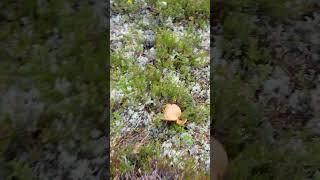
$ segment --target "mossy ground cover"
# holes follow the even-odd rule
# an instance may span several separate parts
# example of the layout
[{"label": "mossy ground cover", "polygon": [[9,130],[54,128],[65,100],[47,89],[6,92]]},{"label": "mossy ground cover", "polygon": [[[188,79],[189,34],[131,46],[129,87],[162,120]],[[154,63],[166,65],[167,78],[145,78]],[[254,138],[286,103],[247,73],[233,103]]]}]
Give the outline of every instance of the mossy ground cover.
[{"label": "mossy ground cover", "polygon": [[[214,52],[213,59],[215,59],[214,86],[215,107],[214,112],[215,119],[214,126],[216,134],[223,142],[230,158],[230,165],[228,169],[227,179],[285,179],[289,177],[293,179],[319,179],[320,162],[319,155],[319,129],[315,122],[319,122],[318,103],[314,103],[318,97],[317,92],[319,88],[319,75],[318,52],[319,44],[311,38],[320,36],[317,30],[319,3],[312,1],[253,1],[249,0],[237,1],[217,2],[214,10],[217,14],[216,27],[222,27],[222,36],[214,31]],[[303,48],[307,46],[311,49]]]},{"label": "mossy ground cover", "polygon": [[105,128],[106,120],[101,117],[104,109],[107,79],[105,66],[108,56],[106,52],[107,38],[105,26],[100,23],[106,19],[103,13],[103,4],[88,3],[87,1],[41,1],[28,0],[19,2],[7,1],[1,1],[0,5],[1,13],[0,27],[1,31],[0,51],[0,97],[0,179],[71,179],[79,177],[88,179],[106,176],[104,168],[106,164],[106,138],[103,134],[108,130]]},{"label": "mossy ground cover", "polygon": [[[104,103],[106,72],[104,65],[107,58],[105,36],[100,13],[105,4],[97,4],[87,1],[40,1],[28,0],[19,2],[1,1],[0,52],[0,115],[0,177],[10,179],[55,179],[90,178],[94,179],[106,177],[106,155],[105,120],[100,117],[104,107],[96,105]],[[228,179],[312,179],[319,179],[319,107],[318,102],[319,92],[318,31],[314,31],[319,23],[319,2],[310,0],[292,2],[291,7],[286,5],[289,1],[244,0],[240,1],[233,0],[224,3],[221,24],[224,28],[224,39],[216,50],[223,50],[223,59],[227,60],[227,66],[215,65],[215,111],[216,120],[214,127],[227,149],[231,162],[228,172]],[[160,147],[194,151],[205,154],[209,151],[205,148],[188,149],[188,147],[206,147],[199,140],[207,141],[207,116],[209,109],[207,100],[208,82],[208,62],[206,58],[208,53],[198,44],[209,37],[200,37],[207,32],[209,10],[208,1],[186,1],[170,0],[165,3],[151,0],[146,2],[148,7],[143,9],[143,1],[132,1],[133,5],[129,5],[127,0],[113,2],[115,14],[124,14],[122,18],[127,22],[135,22],[126,38],[126,50],[111,53],[113,88],[123,92],[114,91],[115,98],[127,95],[119,100],[111,100],[112,114],[112,136],[117,138],[125,126],[123,122],[124,110],[140,103],[145,105],[145,111],[154,113],[151,119],[143,113],[137,116],[152,120],[150,129],[140,128],[132,128],[120,142],[126,145],[117,151],[117,165],[113,172],[132,172],[133,177],[137,175],[135,170],[138,166],[142,172],[151,172],[155,164],[153,160],[158,160],[158,174],[169,177],[188,172],[192,174],[195,169],[193,158],[176,159],[175,162],[185,162],[181,172],[179,166],[170,167],[170,163],[179,155],[179,151],[166,152],[169,158],[161,160]],[[178,126],[164,124],[160,117],[161,105],[168,102],[176,102],[182,107],[183,113],[189,124],[186,129]],[[144,63],[144,58],[140,59],[138,65],[132,57],[136,57],[144,51],[143,39],[144,30],[151,30],[155,33],[154,56],[152,50],[148,50],[151,62]],[[125,156],[135,148],[135,142],[145,142],[137,155]],[[179,26],[185,27],[181,37],[179,33]],[[165,133],[149,131],[155,129],[163,130]],[[115,43],[110,46],[124,47]],[[215,62],[221,62],[215,55]],[[140,15],[148,9],[148,13]],[[190,135],[193,130],[198,132]],[[142,135],[149,137],[144,140]],[[198,51],[193,51],[198,45]],[[281,101],[274,101],[280,97]],[[126,28],[121,26],[120,31]]]},{"label": "mossy ground cover", "polygon": [[[140,176],[146,177],[159,175],[164,178],[175,177],[192,177],[191,173],[199,177],[208,176],[209,158],[209,94],[210,90],[209,83],[209,1],[181,1],[177,0],[167,1],[126,1],[118,0],[111,3],[111,103],[111,161],[113,177],[123,177],[128,176],[132,178]],[[176,103],[182,108],[182,117],[188,120],[185,127],[163,121],[162,106],[168,103]],[[133,154],[135,148],[139,150]]]}]

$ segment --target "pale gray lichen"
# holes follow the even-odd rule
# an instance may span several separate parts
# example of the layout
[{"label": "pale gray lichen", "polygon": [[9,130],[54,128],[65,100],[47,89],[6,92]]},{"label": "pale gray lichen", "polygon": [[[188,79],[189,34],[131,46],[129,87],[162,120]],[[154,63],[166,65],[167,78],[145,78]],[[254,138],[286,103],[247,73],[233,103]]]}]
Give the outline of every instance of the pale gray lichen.
[{"label": "pale gray lichen", "polygon": [[[210,32],[209,25],[205,26],[204,29],[194,28],[187,28],[187,25],[180,23],[173,22],[173,17],[168,17],[161,26],[158,24],[159,18],[148,14],[148,10],[144,4],[139,8],[142,14],[137,16],[129,21],[124,20],[123,14],[111,15],[111,48],[115,53],[119,53],[122,57],[128,61],[128,65],[138,65],[140,70],[145,71],[147,65],[154,66],[157,56],[156,37],[158,34],[150,27],[155,25],[164,27],[169,30],[171,34],[177,42],[184,40],[189,37],[195,38],[199,38],[200,42],[192,45],[192,51],[193,55],[198,56],[194,60],[197,66],[186,66],[187,70],[192,77],[191,81],[185,77],[186,75],[172,68],[160,67],[161,71],[161,75],[160,82],[167,81],[179,88],[185,88],[186,92],[192,97],[192,101],[199,106],[200,111],[204,105],[210,104],[210,85],[209,81],[210,73],[209,45],[210,39]],[[202,123],[196,124],[193,119],[188,119],[186,126],[187,130],[180,132],[170,132],[166,126],[161,130],[157,124],[159,119],[157,119],[161,113],[161,105],[168,103],[163,100],[159,100],[151,99],[150,92],[137,92],[137,90],[129,85],[128,80],[130,72],[116,78],[117,80],[111,83],[111,99],[114,101],[125,101],[125,106],[121,107],[115,111],[117,118],[112,125],[111,132],[113,135],[111,138],[111,144],[115,143],[123,135],[141,128],[147,130],[149,134],[152,138],[161,138],[161,156],[169,158],[172,164],[179,168],[183,169],[185,157],[190,157],[197,163],[193,165],[199,167],[209,172],[209,126],[210,122],[209,117],[204,119]],[[178,59],[176,57],[179,53],[175,48],[168,56],[172,62],[177,63]],[[136,101],[135,96],[142,93],[146,96]],[[118,153],[111,149],[111,157]],[[147,112],[148,106],[152,107]],[[127,159],[121,159],[124,161],[130,161]],[[137,1],[134,3],[142,3]]]}]

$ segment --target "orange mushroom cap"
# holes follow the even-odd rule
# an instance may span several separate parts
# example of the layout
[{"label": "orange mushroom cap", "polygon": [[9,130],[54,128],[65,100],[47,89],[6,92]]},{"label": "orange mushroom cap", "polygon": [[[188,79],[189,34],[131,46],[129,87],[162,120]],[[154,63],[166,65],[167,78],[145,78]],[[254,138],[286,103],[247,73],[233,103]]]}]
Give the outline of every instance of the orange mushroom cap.
[{"label": "orange mushroom cap", "polygon": [[180,120],[181,112],[181,110],[179,106],[175,104],[167,104],[166,106],[165,104],[164,115],[164,120],[169,121],[177,121],[175,122],[179,125],[183,125],[185,124],[187,120],[186,119],[184,120]]},{"label": "orange mushroom cap", "polygon": [[178,120],[181,115],[181,109],[175,104],[168,104],[165,106],[164,113],[164,119],[168,121],[174,121]]}]

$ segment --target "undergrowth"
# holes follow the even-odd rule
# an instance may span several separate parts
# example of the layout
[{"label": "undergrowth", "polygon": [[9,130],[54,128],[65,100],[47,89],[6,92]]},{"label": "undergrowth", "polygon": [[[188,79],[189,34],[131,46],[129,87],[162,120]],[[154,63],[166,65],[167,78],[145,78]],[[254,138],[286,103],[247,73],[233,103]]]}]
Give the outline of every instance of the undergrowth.
[{"label": "undergrowth", "polygon": [[[162,149],[161,145],[170,138],[179,134],[187,134],[188,130],[176,124],[163,122],[162,107],[168,103],[175,103],[179,105],[182,111],[182,118],[188,119],[187,123],[194,123],[198,125],[203,125],[208,121],[209,111],[209,104],[200,103],[195,100],[191,91],[192,87],[196,81],[196,77],[192,76],[191,69],[200,69],[209,65],[205,58],[209,57],[209,52],[202,49],[201,44],[202,40],[199,32],[194,33],[197,29],[201,28],[205,29],[208,25],[209,11],[209,0],[196,1],[190,0],[185,1],[175,0],[164,1],[146,0],[148,14],[142,14],[146,9],[143,1],[133,1],[129,4],[127,0],[120,0],[114,2],[111,8],[114,15],[119,15],[125,20],[133,21],[134,25],[128,29],[130,29],[128,34],[124,35],[122,43],[124,47],[111,53],[111,89],[123,93],[122,97],[117,100],[111,100],[112,106],[112,124],[118,129],[113,131],[112,137],[115,141],[126,135],[120,133],[123,127],[121,123],[126,124],[128,120],[122,116],[127,112],[126,108],[137,107],[136,112],[140,112],[145,110],[137,110],[142,105],[148,113],[152,113],[151,123],[147,125],[144,129],[151,129],[156,132],[146,141],[137,154],[129,153],[136,143],[133,135],[128,137],[131,141],[123,145],[120,150],[114,152],[112,163],[116,163],[112,171],[112,176],[114,177],[137,172],[150,173],[154,170],[150,162],[155,160],[159,163],[157,168],[167,171],[168,178],[171,171],[181,175],[181,177],[192,177],[191,174],[198,174],[195,172],[200,171],[199,176],[204,176],[208,177],[208,173],[203,170],[196,167],[192,156],[181,160],[186,165],[181,169],[175,164],[170,165],[172,159],[165,157],[161,157]],[[143,33],[138,32],[142,30],[154,31],[155,39],[153,47],[155,54],[155,59],[143,65],[139,64],[138,56],[149,50],[144,48],[143,44],[144,40]],[[183,140],[178,142],[182,143],[175,148],[182,148],[192,146],[195,140],[186,135]],[[137,128],[125,133],[129,134],[137,129],[139,133],[138,137],[146,135]],[[176,26],[184,26],[181,33],[173,29]],[[170,28],[165,22],[171,19],[173,24]],[[149,24],[144,24],[144,18],[151,19]],[[135,116],[130,122],[138,121],[140,117]],[[134,52],[127,57],[126,52]],[[188,173],[188,175],[183,175],[180,173]]]},{"label": "undergrowth", "polygon": [[[214,76],[214,97],[215,101],[214,118],[214,128],[216,128],[216,135],[223,141],[230,158],[230,165],[228,170],[227,179],[243,180],[248,179],[285,179],[289,177],[296,179],[315,179],[319,178],[319,149],[317,141],[318,137],[306,136],[305,128],[299,131],[292,131],[288,130],[283,132],[275,138],[275,142],[271,143],[266,138],[268,131],[261,126],[264,120],[263,111],[265,107],[257,102],[256,94],[261,89],[264,82],[271,74],[275,64],[279,64],[276,59],[270,48],[270,43],[267,39],[269,27],[275,24],[283,23],[289,18],[295,18],[304,12],[309,10],[312,5],[311,1],[293,6],[294,8],[285,5],[291,2],[286,0],[278,1],[269,1],[261,0],[257,1],[249,0],[240,1],[232,0],[216,6],[223,7],[222,18],[218,20],[223,27],[223,34],[224,38],[219,48],[223,51],[223,59],[233,66],[216,65]],[[301,139],[304,145],[304,150],[291,151],[293,149],[286,149],[286,144],[293,138]]]},{"label": "undergrowth", "polygon": [[[105,64],[108,56],[105,50],[106,35],[99,25],[99,18],[94,12],[92,6],[88,6],[82,2],[76,11],[69,7],[73,3],[60,0],[54,1],[44,1],[39,4],[33,0],[18,2],[1,1],[1,12],[6,12],[1,19],[1,62],[0,83],[4,91],[16,91],[20,98],[27,98],[23,94],[32,91],[39,92],[39,97],[36,93],[30,102],[32,106],[43,104],[43,110],[37,119],[28,115],[29,110],[32,114],[34,106],[26,109],[14,109],[19,116],[13,115],[8,112],[8,116],[0,116],[1,135],[8,135],[8,137],[0,140],[1,158],[0,177],[7,179],[32,179],[44,172],[34,167],[42,165],[45,169],[46,163],[40,164],[44,154],[48,153],[44,147],[51,144],[65,143],[65,141],[73,141],[73,135],[78,134],[81,147],[89,144],[90,131],[96,128],[94,124],[104,124],[100,129],[103,133],[105,129],[105,120],[101,119],[101,115],[104,110],[106,81],[105,74]],[[59,122],[65,125],[62,127],[58,127]],[[17,102],[18,106],[25,107]],[[51,150],[58,153],[53,147]],[[61,84],[66,87],[59,88]]]}]

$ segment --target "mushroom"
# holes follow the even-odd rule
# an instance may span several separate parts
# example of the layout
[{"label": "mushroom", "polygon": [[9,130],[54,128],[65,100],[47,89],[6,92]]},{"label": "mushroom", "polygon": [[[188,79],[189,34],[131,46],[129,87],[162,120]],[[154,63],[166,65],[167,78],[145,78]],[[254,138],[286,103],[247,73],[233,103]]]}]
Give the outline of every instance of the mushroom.
[{"label": "mushroom", "polygon": [[164,120],[169,121],[176,121],[176,123],[180,125],[184,125],[187,120],[185,119],[186,120],[181,120],[180,118],[181,114],[181,110],[179,106],[175,104],[166,104],[164,110]]}]

